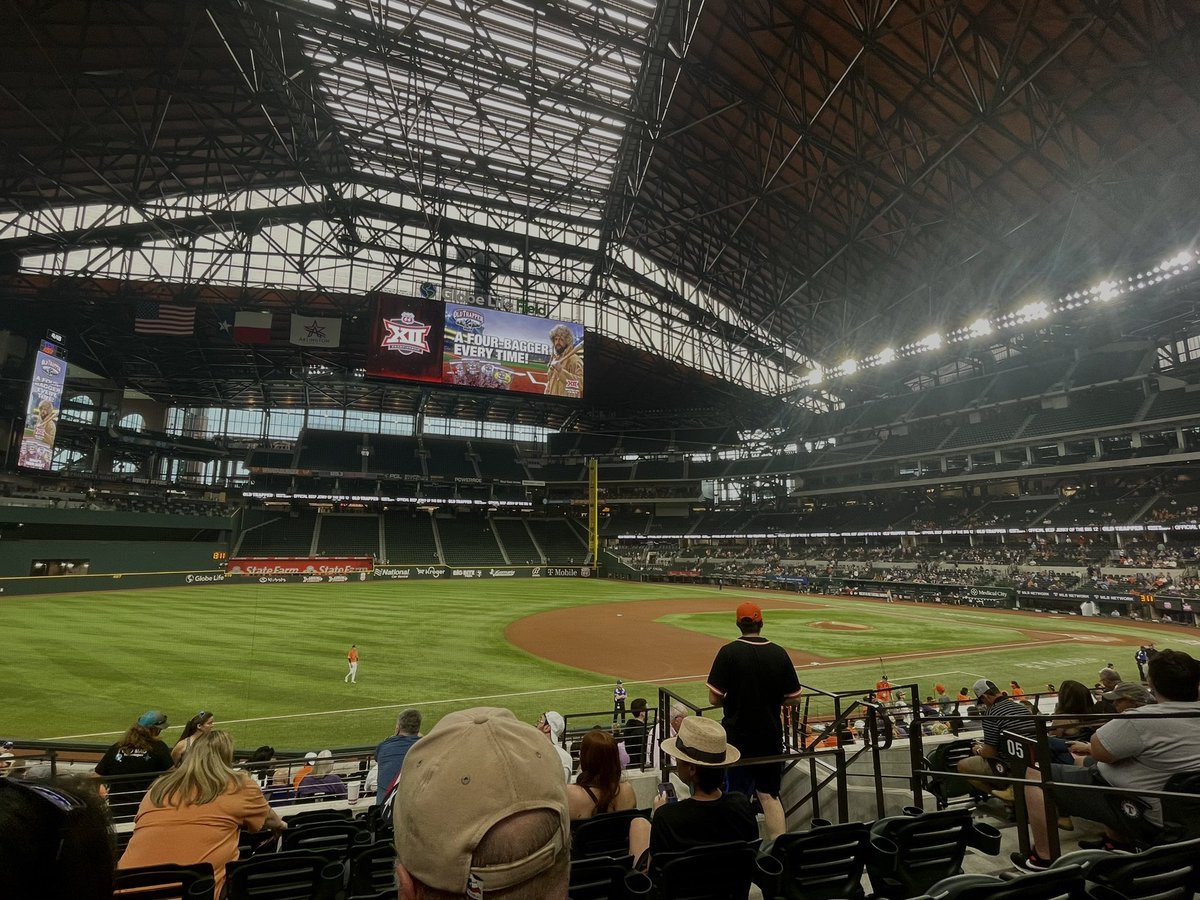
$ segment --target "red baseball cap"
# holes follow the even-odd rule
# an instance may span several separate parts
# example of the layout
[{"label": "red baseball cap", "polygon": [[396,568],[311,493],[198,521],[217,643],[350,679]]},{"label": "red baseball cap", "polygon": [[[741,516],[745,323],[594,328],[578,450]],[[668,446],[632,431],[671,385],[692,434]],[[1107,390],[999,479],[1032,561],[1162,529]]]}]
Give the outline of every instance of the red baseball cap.
[{"label": "red baseball cap", "polygon": [[763,623],[761,607],[751,601],[746,601],[739,605],[736,612],[736,621],[740,622],[745,621],[750,621],[756,623]]}]

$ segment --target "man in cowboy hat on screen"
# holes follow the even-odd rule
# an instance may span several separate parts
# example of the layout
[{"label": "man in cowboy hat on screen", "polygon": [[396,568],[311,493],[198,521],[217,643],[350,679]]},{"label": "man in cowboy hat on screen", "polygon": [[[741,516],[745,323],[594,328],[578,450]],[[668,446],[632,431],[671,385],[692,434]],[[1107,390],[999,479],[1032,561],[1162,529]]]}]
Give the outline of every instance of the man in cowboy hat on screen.
[{"label": "man in cowboy hat on screen", "polygon": [[707,844],[759,839],[757,820],[747,797],[740,793],[727,793],[722,790],[726,767],[740,759],[739,750],[728,745],[724,728],[715,720],[693,715],[681,721],[677,735],[662,741],[661,749],[677,761],[679,778],[691,788],[692,797],[669,803],[666,793],[660,793],[653,803],[653,822],[643,818],[633,820],[630,827],[630,852],[643,870],[649,863],[649,858],[642,858],[648,849],[650,855],[686,850]]}]

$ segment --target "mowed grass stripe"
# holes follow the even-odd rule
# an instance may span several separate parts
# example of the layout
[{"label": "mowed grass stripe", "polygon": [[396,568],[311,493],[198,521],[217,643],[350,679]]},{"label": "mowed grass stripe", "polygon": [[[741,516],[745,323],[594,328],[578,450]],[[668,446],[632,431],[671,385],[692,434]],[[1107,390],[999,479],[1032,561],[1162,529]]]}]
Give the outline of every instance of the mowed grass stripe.
[{"label": "mowed grass stripe", "polygon": [[[503,631],[510,622],[546,610],[590,604],[692,596],[723,599],[731,610],[745,595],[757,598],[767,610],[767,634],[780,641],[787,633],[782,620],[802,611],[793,602],[824,606],[794,620],[802,650],[836,634],[843,658],[906,652],[911,630],[937,630],[930,657],[888,662],[891,680],[904,681],[907,673],[976,672],[1006,683],[1012,677],[1033,688],[1070,677],[1092,684],[1096,670],[1118,651],[1103,644],[1075,643],[1029,647],[988,639],[995,650],[937,657],[937,649],[955,650],[966,634],[1011,635],[1016,627],[1102,637],[1122,632],[1164,643],[1162,631],[1142,625],[1066,617],[1020,617],[952,607],[895,605],[850,598],[828,598],[591,580],[487,581],[325,585],[237,585],[6,599],[3,604],[5,656],[11,687],[2,728],[7,735],[31,737],[120,731],[147,707],[162,707],[177,726],[199,708],[215,710],[219,719],[253,720],[231,726],[240,746],[271,743],[280,748],[306,749],[376,742],[391,731],[394,709],[422,702],[428,725],[461,703],[456,698],[512,694],[508,706],[529,721],[548,707],[568,711],[605,710],[611,702],[607,677],[545,661],[507,644]],[[843,664],[803,669],[800,680],[825,689],[851,690],[871,686],[879,675],[878,664]],[[862,632],[825,632],[798,624],[813,613],[813,620],[861,620],[889,639],[883,653],[861,641]],[[344,685],[345,653],[352,641],[362,649],[359,685]],[[731,614],[714,616],[708,630],[719,637],[735,637]],[[697,703],[706,702],[701,671],[697,682],[671,686]],[[630,696],[654,697],[653,685],[629,684]],[[282,720],[267,717],[342,710],[346,713]],[[1120,648],[1130,659],[1121,666],[1134,672],[1130,648]]]}]

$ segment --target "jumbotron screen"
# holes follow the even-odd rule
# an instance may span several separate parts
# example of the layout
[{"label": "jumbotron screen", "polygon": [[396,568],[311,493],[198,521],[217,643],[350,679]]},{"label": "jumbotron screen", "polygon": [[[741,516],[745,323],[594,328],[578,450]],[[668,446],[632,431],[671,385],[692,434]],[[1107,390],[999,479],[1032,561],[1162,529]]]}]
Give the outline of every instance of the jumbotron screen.
[{"label": "jumbotron screen", "polygon": [[366,372],[373,376],[577,399],[583,397],[585,328],[580,324],[513,313],[488,307],[411,298],[388,297],[378,300]]}]

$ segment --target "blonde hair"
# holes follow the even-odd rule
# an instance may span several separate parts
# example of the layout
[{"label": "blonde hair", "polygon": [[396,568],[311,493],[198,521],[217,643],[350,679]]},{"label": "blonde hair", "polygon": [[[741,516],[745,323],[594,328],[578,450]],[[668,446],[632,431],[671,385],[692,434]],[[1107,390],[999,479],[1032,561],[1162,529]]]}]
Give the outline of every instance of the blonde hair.
[{"label": "blonde hair", "polygon": [[148,793],[149,800],[157,807],[193,805],[203,805],[211,802],[228,791],[247,776],[232,767],[233,753],[233,739],[227,731],[214,730],[198,734],[178,768],[159,778],[153,783]]}]

